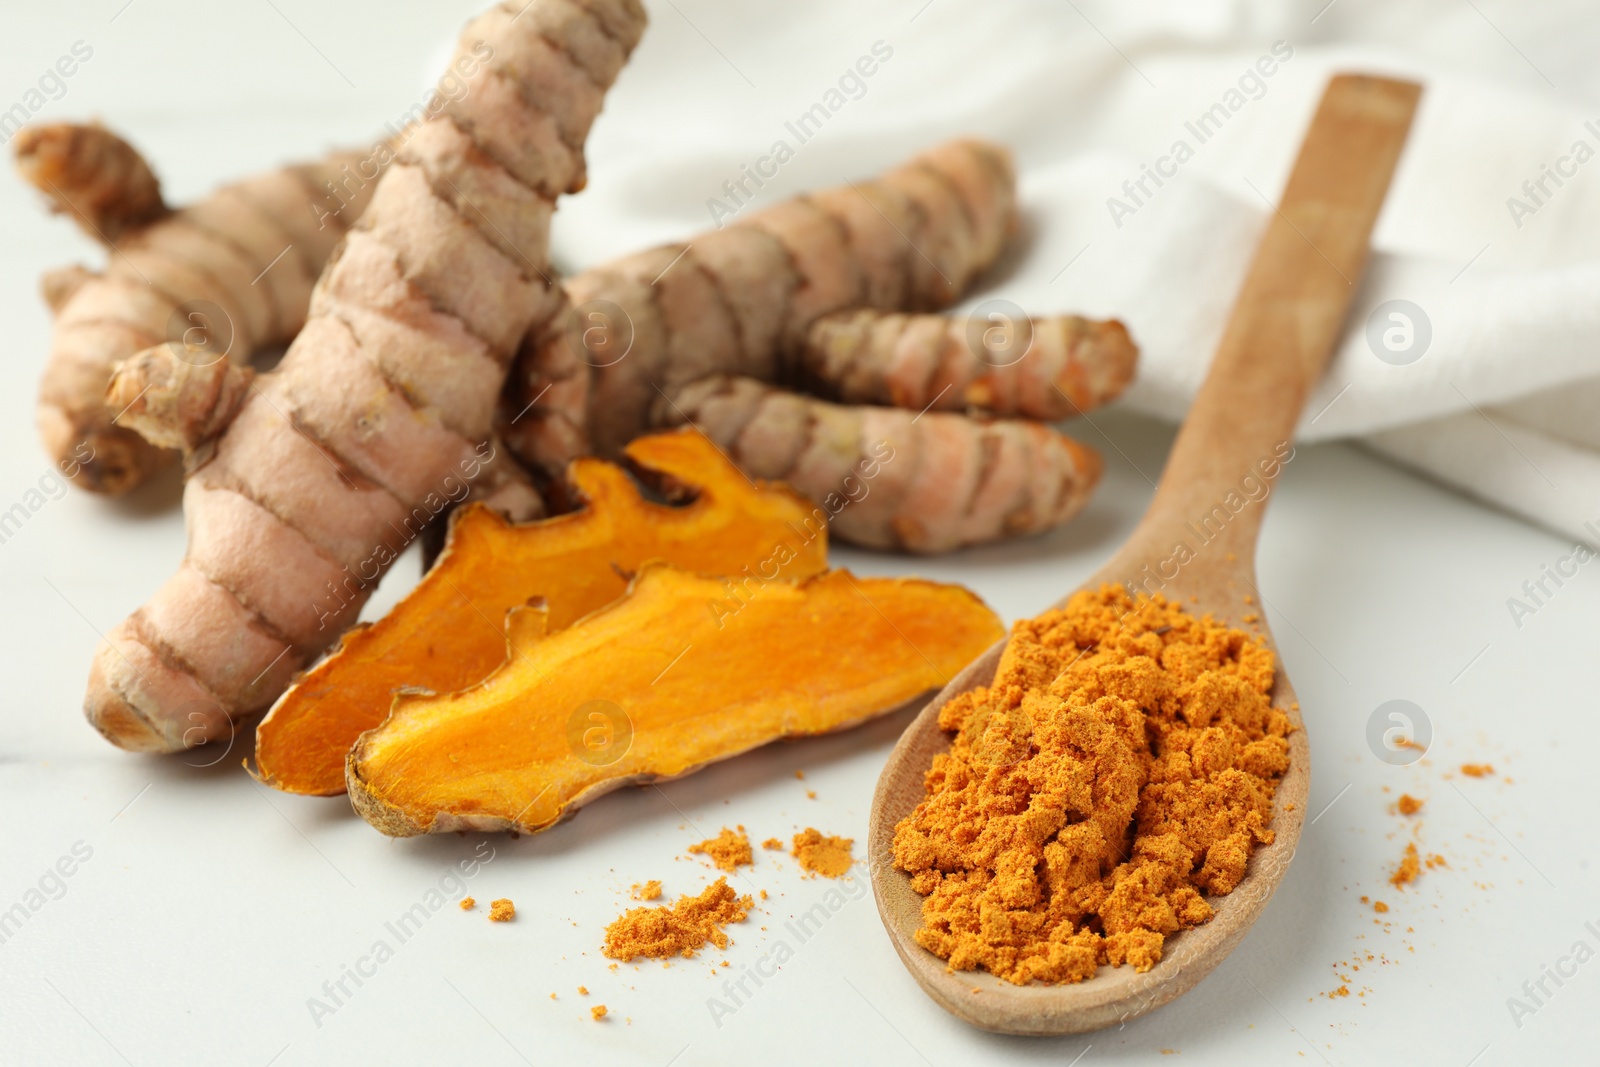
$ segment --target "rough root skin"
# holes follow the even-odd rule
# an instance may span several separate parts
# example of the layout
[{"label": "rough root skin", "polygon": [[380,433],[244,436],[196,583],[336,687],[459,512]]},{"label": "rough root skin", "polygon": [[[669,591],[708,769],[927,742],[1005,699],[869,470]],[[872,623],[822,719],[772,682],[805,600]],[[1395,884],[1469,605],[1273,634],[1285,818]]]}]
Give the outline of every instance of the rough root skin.
[{"label": "rough root skin", "polygon": [[98,124],[83,125],[66,123],[23,127],[13,142],[16,164],[21,176],[46,196],[54,212],[71,215],[88,235],[106,244],[113,244],[125,233],[145,226],[168,214],[155,173],[137,150],[117,135]]},{"label": "rough root skin", "polygon": [[1132,380],[1138,353],[1125,327],[1118,320],[1096,321],[1070,315],[1014,320],[999,315],[990,320],[884,312],[873,309],[858,309],[822,317],[808,331],[801,359],[806,376],[826,395],[846,403],[888,405],[916,410],[971,411],[1052,421],[1085,413],[1117,397]]},{"label": "rough root skin", "polygon": [[117,366],[107,392],[107,406],[116,412],[115,423],[137,432],[156,447],[192,452],[222,432],[243,402],[256,374],[249,367],[236,365],[218,355],[200,363],[179,344],[171,343],[148,349]]},{"label": "rough root skin", "polygon": [[[313,285],[335,245],[363,208],[377,183],[350,181],[350,169],[372,161],[375,151],[338,153],[316,163],[288,167],[221,188],[211,196],[176,211],[149,206],[160,197],[144,160],[112,133],[91,125],[30,128],[18,136],[19,164],[31,181],[52,183],[71,202],[74,216],[111,247],[103,273],[74,267],[47,273],[41,289],[57,320],[40,391],[38,428],[47,452],[79,487],[112,495],[126,493],[169,464],[176,455],[111,422],[117,410],[105,404],[106,389],[116,365],[153,346],[169,341],[210,349],[242,364],[260,350],[288,343],[304,323]],[[339,200],[328,191],[338,181]]]},{"label": "rough root skin", "polygon": [[979,140],[957,140],[935,147],[877,178],[808,194],[752,214],[686,242],[637,253],[581,274],[566,285],[574,311],[547,333],[528,338],[512,379],[515,422],[507,441],[524,461],[554,479],[577,454],[614,455],[628,440],[646,430],[659,395],[711,374],[743,375],[771,382],[790,375],[813,323],[824,315],[856,307],[924,311],[947,306],[996,258],[1016,225],[1014,168],[1006,150]]},{"label": "rough root skin", "polygon": [[[560,294],[547,280],[546,231],[555,196],[582,183],[581,142],[605,92],[641,35],[646,15],[636,0],[535,0],[498,5],[467,25],[451,65],[478,56],[468,87],[411,132],[373,189],[369,205],[324,270],[312,298],[310,316],[277,369],[261,376],[209,455],[192,472],[184,493],[189,552],[179,570],[138,613],[112,631],[97,655],[86,700],[87,715],[114,740],[173,751],[228,733],[239,717],[267,708],[300,669],[350,625],[389,563],[473,481],[505,458],[490,442],[495,404],[519,339],[559,310]],[[132,708],[150,725],[138,738],[120,726]],[[250,328],[248,349],[265,333]]]},{"label": "rough root skin", "polygon": [[837,536],[863,546],[928,554],[1051,529],[1080,511],[1100,478],[1102,466],[1098,453],[1046,426],[1025,420],[978,420],[942,412],[919,413],[887,407],[847,407],[780,390],[749,378],[716,377],[703,379],[660,399],[653,412],[659,426],[693,423],[717,443],[751,476],[787,481],[819,504]]}]

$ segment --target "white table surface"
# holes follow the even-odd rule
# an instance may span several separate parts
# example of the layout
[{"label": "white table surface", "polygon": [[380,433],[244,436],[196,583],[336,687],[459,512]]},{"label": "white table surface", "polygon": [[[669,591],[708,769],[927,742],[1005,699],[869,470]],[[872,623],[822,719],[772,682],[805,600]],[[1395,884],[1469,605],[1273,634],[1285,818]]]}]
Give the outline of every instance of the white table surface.
[{"label": "white table surface", "polygon": [[[1586,567],[1519,628],[1505,602],[1571,547],[1547,534],[1406,474],[1347,444],[1302,449],[1283,477],[1262,536],[1259,579],[1313,739],[1312,823],[1275,901],[1235,954],[1181,1001],[1119,1029],[1059,1041],[1004,1038],[973,1031],[933,1006],[899,964],[873,907],[862,867],[844,884],[802,879],[791,859],[761,852],[740,888],[771,893],[724,954],[609,971],[599,952],[602,926],[626,907],[630,883],[660,877],[670,895],[697,890],[715,873],[684,850],[722,826],[743,823],[756,840],[809,826],[864,839],[874,778],[905,716],[830,738],[770,747],[677,783],[615,794],[540,837],[385,840],[338,801],[271,794],[242,773],[248,743],[167,760],[132,756],[109,747],[83,722],[78,705],[97,637],[146,597],[183,554],[174,479],[115,503],[72,492],[41,507],[0,549],[0,914],[20,903],[29,917],[0,943],[0,1063],[327,1063],[952,1064],[1169,1062],[1502,1064],[1581,1061],[1594,1055],[1600,962],[1562,963],[1580,941],[1600,953],[1600,878],[1593,867],[1600,572]],[[102,115],[148,149],[176,201],[273,162],[362,138],[416,94],[443,41],[475,2],[203,5],[103,0],[3,14],[0,108],[80,38],[96,52],[40,118]],[[1171,440],[1171,429],[1111,410],[1072,430],[1108,455],[1107,481],[1081,518],[1047,538],[918,562],[839,549],[835,560],[866,574],[916,573],[971,585],[1008,620],[1034,613],[1091,572],[1137,521]],[[49,325],[34,288],[41,269],[98,253],[10,178],[0,179],[0,302],[9,337],[0,369],[0,511],[20,500],[50,469],[33,435],[33,395]],[[506,926],[446,905],[403,944],[385,927],[473,854],[493,856],[465,884],[478,901],[511,896],[520,915]],[[1397,768],[1374,758],[1365,736],[1372,710],[1397,697],[1425,709],[1435,744],[1421,763]],[[710,1000],[783,939],[794,955],[778,974],[719,1018]],[[670,5],[660,5],[640,64],[698,44]],[[1415,827],[1422,850],[1448,860],[1402,893],[1384,882]],[[338,1002],[323,992],[382,939],[394,952]],[[840,888],[822,929],[801,944],[783,925]],[[386,582],[372,609],[391,603],[417,575],[411,558]],[[1559,964],[1570,976],[1530,1001],[1522,986]],[[1402,789],[1429,801],[1415,821],[1389,811]],[[583,264],[582,230],[558,228],[557,250]],[[1494,779],[1462,778],[1463,761],[1494,763]],[[591,158],[597,171],[610,150],[600,130]],[[1386,917],[1359,902],[1364,894],[1390,903]],[[596,1024],[587,1009],[603,1001],[612,1014]],[[1514,1018],[1511,996],[1537,1009]]]}]

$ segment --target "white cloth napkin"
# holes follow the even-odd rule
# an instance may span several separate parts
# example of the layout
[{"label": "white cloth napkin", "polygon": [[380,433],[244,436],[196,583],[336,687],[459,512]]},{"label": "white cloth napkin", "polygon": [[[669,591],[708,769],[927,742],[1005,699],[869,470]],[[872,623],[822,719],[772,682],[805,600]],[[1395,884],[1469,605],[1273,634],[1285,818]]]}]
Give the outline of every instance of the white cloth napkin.
[{"label": "white cloth napkin", "polygon": [[[1505,0],[1450,4],[1189,0],[1133,5],[1012,0],[750,5],[740,0],[677,0],[652,6],[651,34],[610,100],[590,150],[592,186],[557,215],[556,252],[562,268],[576,269],[654,241],[681,238],[746,205],[726,187],[782,139],[794,154],[749,200],[754,205],[872,172],[946,136],[977,134],[1009,144],[1018,155],[1025,235],[969,306],[1001,296],[1033,312],[1075,311],[1124,319],[1143,350],[1140,376],[1123,403],[1177,421],[1203,376],[1222,323],[1328,75],[1350,69],[1412,77],[1426,84],[1417,121],[1374,238],[1374,253],[1339,351],[1299,425],[1301,441],[1355,436],[1383,455],[1571,537],[1594,542],[1600,517],[1600,105],[1600,72],[1583,46],[1600,26],[1594,6],[1550,0],[1533,11]],[[796,118],[820,103],[827,112],[799,139]]]}]

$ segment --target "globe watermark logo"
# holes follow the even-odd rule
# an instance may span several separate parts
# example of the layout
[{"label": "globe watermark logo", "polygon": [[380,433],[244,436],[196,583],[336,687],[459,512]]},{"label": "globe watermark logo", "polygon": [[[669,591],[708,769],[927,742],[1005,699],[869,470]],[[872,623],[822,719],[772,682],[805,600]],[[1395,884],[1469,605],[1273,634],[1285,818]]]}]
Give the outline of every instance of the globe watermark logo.
[{"label": "globe watermark logo", "polygon": [[170,315],[167,324],[167,339],[175,355],[183,361],[197,367],[205,367],[227,357],[233,348],[236,332],[231,318],[223,308],[208,300],[190,300],[178,305]]},{"label": "globe watermark logo", "polygon": [[1369,748],[1375,756],[1384,762],[1396,766],[1405,766],[1414,763],[1424,755],[1432,740],[1431,720],[1423,709],[1414,703],[1403,699],[1385,701],[1372,711],[1366,726],[1366,739]]},{"label": "globe watermark logo", "polygon": [[978,360],[998,368],[1007,367],[1019,362],[1030,349],[1033,337],[1033,322],[1020,306],[1008,300],[992,299],[981,303],[968,319],[966,326],[966,341],[969,349]]},{"label": "globe watermark logo", "polygon": [[595,299],[584,303],[572,309],[566,325],[566,340],[571,351],[583,362],[595,368],[605,368],[621,362],[631,351],[635,338],[634,325],[631,318],[621,306],[609,300]]},{"label": "globe watermark logo", "polygon": [[1365,336],[1370,349],[1378,359],[1391,365],[1400,366],[1409,365],[1421,359],[1431,344],[1432,332],[1430,319],[1420,306],[1408,300],[1397,299],[1384,302],[1373,310],[1366,321]]},{"label": "globe watermark logo", "polygon": [[577,758],[590,765],[599,767],[608,766],[623,758],[630,749],[634,734],[632,720],[621,707],[607,700],[595,699],[581,704],[569,716],[566,726],[566,735],[569,748]]}]

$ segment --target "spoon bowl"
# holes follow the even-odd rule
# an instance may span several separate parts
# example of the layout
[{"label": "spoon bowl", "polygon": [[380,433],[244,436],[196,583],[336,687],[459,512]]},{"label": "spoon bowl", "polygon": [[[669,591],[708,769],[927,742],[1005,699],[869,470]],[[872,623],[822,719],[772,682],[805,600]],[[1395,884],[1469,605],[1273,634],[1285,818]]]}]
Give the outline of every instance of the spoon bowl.
[{"label": "spoon bowl", "polygon": [[[922,922],[922,897],[912,890],[909,876],[894,867],[892,845],[895,828],[924,796],[923,777],[935,756],[949,750],[950,736],[938,727],[938,710],[957,695],[991,682],[1006,644],[1001,640],[955,677],[919,714],[903,734],[881,775],[874,798],[868,845],[870,877],[880,912],[899,956],[926,992],[946,1010],[979,1028],[1010,1034],[1057,1035],[1089,1031],[1117,1024],[1159,1007],[1187,991],[1225,958],[1259,916],[1287,870],[1302,828],[1309,787],[1309,745],[1292,686],[1278,659],[1272,699],[1289,717],[1295,729],[1289,736],[1289,767],[1274,796],[1273,842],[1253,850],[1245,879],[1229,895],[1207,898],[1215,913],[1208,923],[1167,937],[1161,961],[1141,975],[1129,967],[1102,967],[1093,978],[1073,985],[1014,985],[981,971],[947,973],[945,963],[914,941]],[[1251,610],[1241,599],[1254,585],[1242,572],[1233,588],[1223,587],[1209,597],[1184,587],[1184,606],[1194,614],[1208,614],[1237,628],[1246,628],[1240,618]],[[1083,586],[1093,588],[1119,580],[1105,567]],[[1263,623],[1261,635],[1277,653]]]},{"label": "spoon bowl", "polygon": [[1254,848],[1245,877],[1231,893],[1206,898],[1215,913],[1207,923],[1167,937],[1160,961],[1141,975],[1129,967],[1105,967],[1080,984],[1017,986],[981,971],[955,972],[916,942],[924,903],[893,859],[894,830],[925,796],[924,778],[935,756],[948,750],[951,738],[938,725],[938,712],[952,697],[992,682],[1006,642],[998,643],[949,682],[908,727],[887,761],[875,791],[868,833],[868,861],[875,899],[897,953],[924,990],[943,1008],[976,1027],[1009,1034],[1052,1035],[1086,1032],[1129,1020],[1173,1000],[1198,982],[1233,950],[1265,907],[1290,865],[1303,825],[1310,781],[1310,748],[1296,696],[1265,620],[1245,623],[1264,608],[1251,562],[1270,487],[1293,456],[1292,436],[1307,395],[1327,362],[1360,279],[1371,233],[1411,124],[1421,87],[1409,82],[1346,73],[1330,80],[1228,321],[1211,367],[1176,441],[1152,503],[1128,542],[1080,588],[1119,584],[1136,594],[1161,594],[1192,612],[1258,635],[1276,657],[1272,702],[1290,718],[1289,765],[1274,794],[1273,842]]}]

